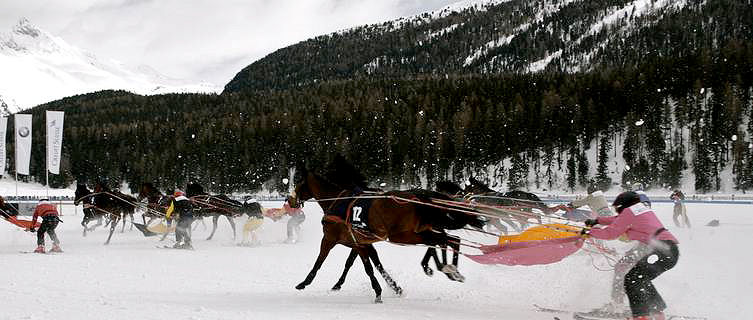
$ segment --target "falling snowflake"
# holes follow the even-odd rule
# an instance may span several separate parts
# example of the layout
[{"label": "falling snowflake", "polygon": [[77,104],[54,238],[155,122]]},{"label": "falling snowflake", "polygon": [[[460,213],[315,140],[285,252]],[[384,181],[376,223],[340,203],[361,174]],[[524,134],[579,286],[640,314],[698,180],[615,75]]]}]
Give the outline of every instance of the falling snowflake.
[{"label": "falling snowflake", "polygon": [[630,166],[626,164],[625,166],[625,170],[628,171],[632,168]]},{"label": "falling snowflake", "polygon": [[645,123],[643,119],[641,119],[635,122],[636,127],[637,126],[640,126],[644,124]]}]

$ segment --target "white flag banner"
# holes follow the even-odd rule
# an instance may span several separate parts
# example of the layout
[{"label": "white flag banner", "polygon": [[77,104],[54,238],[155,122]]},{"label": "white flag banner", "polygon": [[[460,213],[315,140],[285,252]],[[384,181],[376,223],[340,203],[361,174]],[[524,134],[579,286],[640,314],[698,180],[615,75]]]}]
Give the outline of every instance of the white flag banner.
[{"label": "white flag banner", "polygon": [[16,172],[19,174],[29,175],[29,171],[32,140],[32,114],[14,114],[15,124],[15,139],[16,143],[15,147],[16,159]]},{"label": "white flag banner", "polygon": [[5,170],[6,158],[6,145],[7,123],[7,117],[0,117],[0,175],[4,174]]},{"label": "white flag banner", "polygon": [[46,111],[47,159],[47,167],[49,172],[55,174],[59,174],[60,168],[63,133],[63,128],[64,112],[60,111]]}]

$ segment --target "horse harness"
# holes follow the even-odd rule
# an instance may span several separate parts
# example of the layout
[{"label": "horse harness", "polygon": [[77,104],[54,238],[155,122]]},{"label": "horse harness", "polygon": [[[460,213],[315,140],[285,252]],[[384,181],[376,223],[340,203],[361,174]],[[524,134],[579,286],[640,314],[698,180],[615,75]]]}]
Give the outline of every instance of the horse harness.
[{"label": "horse harness", "polygon": [[[322,223],[328,222],[341,224],[345,225],[355,245],[360,244],[356,235],[368,242],[371,241],[385,241],[386,237],[379,236],[369,229],[368,222],[368,216],[370,208],[374,199],[370,198],[361,198],[358,196],[365,193],[359,190],[354,191],[349,195],[347,195],[348,190],[343,190],[337,197],[327,208],[322,219]],[[352,200],[350,201],[340,201],[342,200]]]}]

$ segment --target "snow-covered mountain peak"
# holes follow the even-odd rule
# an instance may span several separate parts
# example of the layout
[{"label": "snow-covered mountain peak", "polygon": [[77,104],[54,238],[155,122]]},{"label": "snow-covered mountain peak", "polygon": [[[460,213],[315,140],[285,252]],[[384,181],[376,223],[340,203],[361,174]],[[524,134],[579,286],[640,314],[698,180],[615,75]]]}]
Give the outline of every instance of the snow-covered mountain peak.
[{"label": "snow-covered mountain peak", "polygon": [[7,32],[0,32],[0,104],[5,104],[9,112],[14,112],[68,96],[110,89],[118,89],[146,95],[180,92],[202,92],[207,93],[220,91],[219,87],[206,83],[195,83],[171,78],[161,74],[152,67],[144,65],[132,68],[112,59],[101,59],[94,54],[71,45],[64,40],[34,25],[27,18],[23,18]]}]

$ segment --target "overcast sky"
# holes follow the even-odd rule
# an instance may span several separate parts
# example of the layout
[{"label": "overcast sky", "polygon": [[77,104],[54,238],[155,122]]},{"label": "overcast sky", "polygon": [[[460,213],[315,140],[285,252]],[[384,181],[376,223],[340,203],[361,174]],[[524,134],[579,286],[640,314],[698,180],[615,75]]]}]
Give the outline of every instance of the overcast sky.
[{"label": "overcast sky", "polygon": [[5,33],[22,17],[28,18],[32,24],[102,58],[112,58],[133,66],[148,65],[169,76],[224,85],[242,68],[279,48],[319,35],[358,25],[378,22],[440,8],[457,0],[0,0],[0,32]]}]

